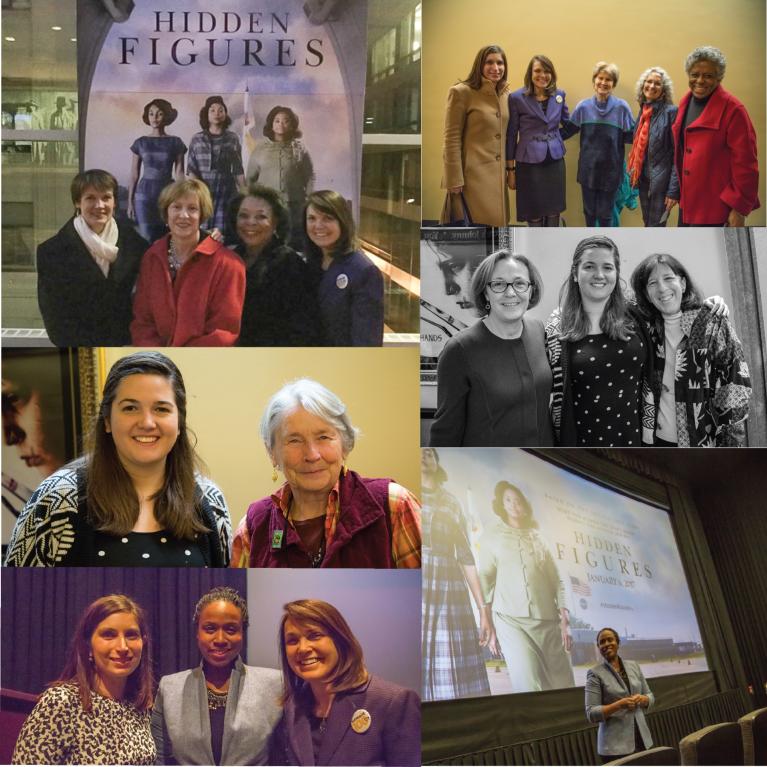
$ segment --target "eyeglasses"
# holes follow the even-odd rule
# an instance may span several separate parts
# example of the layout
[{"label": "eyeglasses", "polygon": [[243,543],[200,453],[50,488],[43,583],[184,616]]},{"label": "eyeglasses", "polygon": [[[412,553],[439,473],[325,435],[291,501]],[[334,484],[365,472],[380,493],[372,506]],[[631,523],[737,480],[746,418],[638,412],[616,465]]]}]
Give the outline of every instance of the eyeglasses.
[{"label": "eyeglasses", "polygon": [[532,284],[531,282],[521,279],[517,279],[511,282],[499,279],[488,282],[487,285],[491,291],[498,294],[504,294],[510,285],[518,295],[519,294],[528,292]]}]

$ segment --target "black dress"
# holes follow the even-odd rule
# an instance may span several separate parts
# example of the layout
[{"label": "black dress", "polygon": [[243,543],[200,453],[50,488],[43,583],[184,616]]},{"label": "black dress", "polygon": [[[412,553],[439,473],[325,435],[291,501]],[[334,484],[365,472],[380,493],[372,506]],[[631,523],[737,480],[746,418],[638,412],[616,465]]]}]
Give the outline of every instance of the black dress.
[{"label": "black dress", "polygon": [[639,334],[632,334],[627,341],[613,340],[605,333],[587,336],[570,344],[570,376],[578,446],[613,447],[620,446],[641,447],[641,423],[639,407],[644,367],[647,363],[648,348]]},{"label": "black dress", "polygon": [[[279,346],[313,346],[322,344],[321,327],[317,297],[318,273],[305,263],[298,253],[286,245],[269,243],[246,271],[246,290],[238,345],[250,347]],[[240,256],[244,258],[244,248],[240,245],[233,248]]]}]

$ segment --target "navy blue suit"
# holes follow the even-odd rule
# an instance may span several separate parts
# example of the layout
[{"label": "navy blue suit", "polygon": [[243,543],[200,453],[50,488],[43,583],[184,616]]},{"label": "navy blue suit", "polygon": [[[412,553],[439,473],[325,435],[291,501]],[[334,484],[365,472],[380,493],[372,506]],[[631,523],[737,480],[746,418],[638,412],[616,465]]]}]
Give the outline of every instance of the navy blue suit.
[{"label": "navy blue suit", "polygon": [[383,342],[384,311],[383,302],[383,279],[381,273],[368,257],[358,250],[343,256],[333,258],[329,267],[321,276],[319,287],[319,301],[326,346],[381,346]]}]

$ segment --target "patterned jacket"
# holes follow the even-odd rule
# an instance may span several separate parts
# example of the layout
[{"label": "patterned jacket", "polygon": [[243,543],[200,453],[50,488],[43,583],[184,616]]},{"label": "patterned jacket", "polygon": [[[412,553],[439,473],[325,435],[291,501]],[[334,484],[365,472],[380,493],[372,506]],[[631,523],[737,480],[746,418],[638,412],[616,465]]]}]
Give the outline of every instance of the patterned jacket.
[{"label": "patterned jacket", "polygon": [[[86,518],[82,484],[76,467],[70,464],[45,479],[32,495],[19,516],[13,531],[5,562],[5,566],[58,566],[77,565],[77,551],[82,549],[88,539],[95,531]],[[199,543],[207,565],[220,567],[228,565],[231,545],[231,521],[225,499],[219,488],[207,478],[197,475],[198,509],[202,520],[212,532],[200,537]]]},{"label": "patterned jacket", "polygon": [[[561,313],[558,307],[550,316],[545,326],[545,337],[546,349],[553,376],[551,411],[556,443],[561,446],[577,446],[577,438],[569,368],[569,344],[561,339]],[[650,384],[653,374],[653,357],[650,353],[641,384],[641,401],[639,405],[641,417],[642,443],[652,445],[656,414],[656,404]],[[629,304],[626,309],[634,320],[637,329],[648,348],[651,348],[651,340],[646,331],[646,325],[640,318],[635,305]]]},{"label": "patterned jacket", "polygon": [[[676,417],[679,447],[741,446],[745,438],[745,422],[748,416],[751,387],[748,367],[741,344],[732,326],[727,319],[714,316],[707,307],[682,312],[681,324],[683,337],[678,346],[675,364],[675,387]],[[665,361],[665,338],[663,322],[652,324],[650,331],[651,346],[655,359],[652,387],[655,403],[660,399]]]}]

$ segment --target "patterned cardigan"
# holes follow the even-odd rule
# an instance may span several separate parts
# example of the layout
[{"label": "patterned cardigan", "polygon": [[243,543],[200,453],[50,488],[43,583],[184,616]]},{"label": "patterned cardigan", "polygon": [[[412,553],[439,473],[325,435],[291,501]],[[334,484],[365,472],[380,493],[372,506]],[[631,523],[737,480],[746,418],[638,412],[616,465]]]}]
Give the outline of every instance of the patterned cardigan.
[{"label": "patterned cardigan", "polygon": [[[568,342],[561,340],[561,311],[558,307],[550,316],[545,325],[545,345],[553,376],[551,404],[550,408],[556,443],[561,446],[577,446],[577,438],[574,413],[572,406],[572,394],[569,369],[569,353]],[[651,388],[651,383],[654,373],[653,366],[652,343],[647,331],[646,323],[641,320],[635,305],[627,304],[627,311],[635,322],[635,326],[650,352],[641,383],[639,410],[641,414],[641,435],[643,444],[652,444],[656,415],[656,404]]]},{"label": "patterned cardigan", "polygon": [[[82,479],[78,477],[77,467],[71,464],[55,472],[43,481],[31,496],[18,518],[12,534],[5,561],[5,566],[66,566],[77,562],[66,561],[75,548],[76,538],[86,538],[95,531],[84,516],[84,503],[80,495],[82,491]],[[231,541],[231,521],[225,499],[219,488],[207,478],[197,475],[197,504],[201,518],[211,531],[199,539],[208,566],[223,567],[229,564]]]},{"label": "patterned cardigan", "polygon": [[[674,365],[676,416],[679,447],[741,446],[745,438],[745,422],[748,416],[751,387],[748,367],[741,344],[732,326],[727,319],[715,316],[705,307],[684,311],[681,318],[682,339],[679,344]],[[655,358],[652,388],[656,405],[660,398],[665,361],[665,338],[663,322],[659,321],[650,326],[651,347]]]}]

